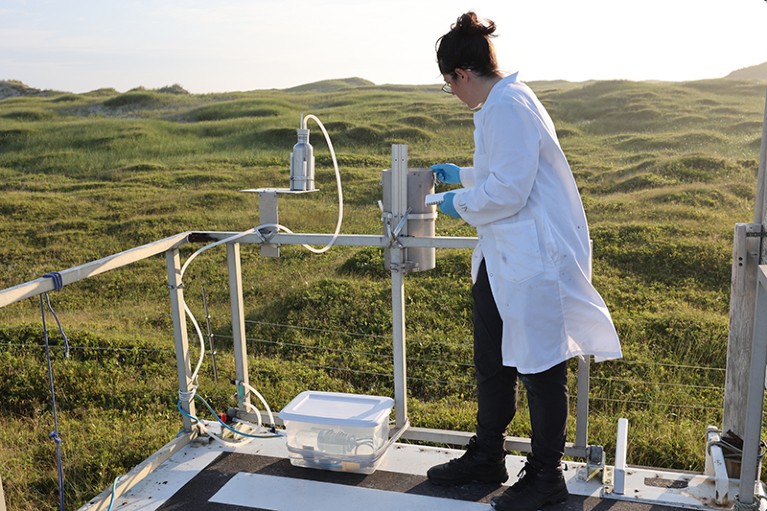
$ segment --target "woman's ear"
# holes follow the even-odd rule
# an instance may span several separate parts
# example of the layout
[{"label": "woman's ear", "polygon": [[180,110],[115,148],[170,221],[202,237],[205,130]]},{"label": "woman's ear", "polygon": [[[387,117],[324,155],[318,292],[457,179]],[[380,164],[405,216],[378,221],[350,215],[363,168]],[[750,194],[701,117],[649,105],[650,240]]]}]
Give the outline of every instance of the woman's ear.
[{"label": "woman's ear", "polygon": [[459,79],[465,80],[470,77],[470,75],[469,70],[462,68],[456,68],[454,72],[458,80]]}]

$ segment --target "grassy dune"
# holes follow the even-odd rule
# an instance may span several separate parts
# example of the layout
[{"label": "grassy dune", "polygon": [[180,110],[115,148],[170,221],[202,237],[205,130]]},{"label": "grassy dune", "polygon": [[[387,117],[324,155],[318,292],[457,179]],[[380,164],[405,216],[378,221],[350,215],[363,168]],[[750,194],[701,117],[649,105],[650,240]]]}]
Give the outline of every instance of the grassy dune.
[{"label": "grassy dune", "polygon": [[[408,143],[411,168],[446,161],[469,165],[472,151],[472,114],[436,87],[378,86],[353,78],[289,89],[191,96],[178,87],[120,93],[106,89],[85,94],[49,93],[0,99],[0,213],[5,223],[0,235],[0,289],[187,230],[244,230],[258,224],[257,198],[239,189],[288,185],[288,161],[300,113],[314,113],[325,123],[339,156],[345,197],[344,233],[380,233],[380,171],[390,165],[391,143]],[[734,223],[752,220],[765,82],[713,80],[684,83],[657,83],[620,81],[531,83],[555,121],[584,200],[594,242],[594,282],[611,308],[627,356],[621,361],[592,366],[590,443],[604,445],[611,458],[618,417],[630,420],[628,463],[682,469],[703,470],[705,426],[721,422],[728,321],[731,243]],[[70,359],[63,359],[60,335],[51,333],[69,506],[75,509],[178,432],[175,365],[164,262],[157,257],[50,294],[73,348]],[[256,247],[242,248],[251,381],[277,410],[303,389],[392,394],[389,283],[378,249],[337,247],[318,257],[299,247],[283,247],[280,260],[261,258]],[[471,356],[470,253],[459,250],[439,251],[437,269],[407,278],[408,349],[411,422],[418,426],[472,431],[475,411]],[[53,508],[57,500],[52,420],[37,300],[29,300],[0,310],[0,469],[10,510]],[[202,367],[199,392],[219,410],[234,404],[227,285],[223,250],[210,250],[193,262],[185,278],[187,301],[199,319],[203,317],[201,291],[208,292],[221,381],[213,382],[209,358]],[[319,130],[313,129],[320,193],[280,200],[280,222],[298,232],[333,232],[337,205],[330,158]],[[455,219],[439,218],[438,235],[474,235],[471,229]],[[529,436],[524,406],[508,433]]]}]

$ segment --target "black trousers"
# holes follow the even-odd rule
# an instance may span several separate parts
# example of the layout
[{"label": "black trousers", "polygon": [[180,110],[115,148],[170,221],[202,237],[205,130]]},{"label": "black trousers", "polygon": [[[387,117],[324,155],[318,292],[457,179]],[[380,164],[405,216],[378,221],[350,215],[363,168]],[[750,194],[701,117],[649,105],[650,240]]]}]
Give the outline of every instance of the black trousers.
[{"label": "black trousers", "polygon": [[484,259],[481,264],[476,282],[473,286],[474,354],[478,395],[477,442],[480,449],[490,453],[502,453],[506,429],[515,415],[517,407],[517,381],[521,380],[527,392],[532,434],[532,456],[545,467],[557,467],[563,457],[566,436],[568,412],[567,363],[563,362],[541,373],[531,374],[520,374],[516,368],[503,365],[501,348],[503,323],[490,287]]}]

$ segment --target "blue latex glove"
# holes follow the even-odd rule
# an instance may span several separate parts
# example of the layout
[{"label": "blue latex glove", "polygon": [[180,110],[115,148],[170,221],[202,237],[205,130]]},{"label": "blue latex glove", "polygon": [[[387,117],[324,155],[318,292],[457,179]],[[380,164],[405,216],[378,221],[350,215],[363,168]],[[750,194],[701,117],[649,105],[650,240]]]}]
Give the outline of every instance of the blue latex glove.
[{"label": "blue latex glove", "polygon": [[454,204],[454,200],[455,192],[450,192],[444,195],[444,201],[439,205],[439,209],[442,213],[450,216],[456,218],[460,218],[460,216],[455,208]]},{"label": "blue latex glove", "polygon": [[461,184],[460,175],[460,167],[451,163],[443,163],[441,164],[432,165],[431,168],[440,182],[448,184]]}]

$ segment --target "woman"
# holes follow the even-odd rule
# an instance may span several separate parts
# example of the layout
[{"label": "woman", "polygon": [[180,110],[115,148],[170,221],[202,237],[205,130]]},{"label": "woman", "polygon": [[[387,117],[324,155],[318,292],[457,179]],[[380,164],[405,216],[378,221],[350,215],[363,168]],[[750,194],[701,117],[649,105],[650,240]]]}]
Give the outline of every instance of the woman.
[{"label": "woman", "polygon": [[474,167],[462,168],[447,163],[431,167],[440,181],[464,186],[447,194],[439,209],[476,227],[479,240],[472,259],[474,313],[474,355],[478,393],[477,431],[463,456],[428,470],[429,481],[442,485],[459,485],[474,481],[500,484],[508,479],[504,458],[504,432],[516,413],[517,379],[521,380],[527,391],[532,428],[531,451],[520,479],[500,497],[494,499],[493,506],[500,511],[534,511],[547,504],[563,501],[569,496],[560,465],[564,453],[568,405],[566,361],[572,357],[594,355],[599,361],[622,356],[618,338],[605,303],[590,283],[590,259],[588,226],[578,190],[548,113],[531,90],[514,75],[505,76],[499,71],[492,40],[496,25],[491,21],[481,22],[472,11],[463,15],[437,43],[437,61],[446,84],[443,88],[474,110],[475,138]]}]

